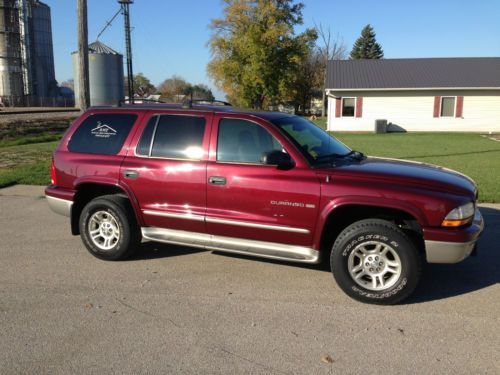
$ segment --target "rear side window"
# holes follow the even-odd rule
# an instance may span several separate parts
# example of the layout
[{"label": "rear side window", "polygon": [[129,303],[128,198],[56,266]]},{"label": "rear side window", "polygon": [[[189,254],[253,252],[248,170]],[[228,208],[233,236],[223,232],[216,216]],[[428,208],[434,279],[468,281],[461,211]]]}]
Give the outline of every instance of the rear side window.
[{"label": "rear side window", "polygon": [[113,155],[117,154],[121,149],[127,137],[137,118],[137,115],[131,114],[98,114],[90,116],[81,123],[79,127],[72,136],[68,144],[68,150],[72,152],[88,153],[95,154]]},{"label": "rear side window", "polygon": [[198,160],[203,157],[203,142],[206,121],[204,117],[171,115],[163,115],[151,118],[142,135],[137,147],[136,153],[139,155],[177,159],[189,159]]}]

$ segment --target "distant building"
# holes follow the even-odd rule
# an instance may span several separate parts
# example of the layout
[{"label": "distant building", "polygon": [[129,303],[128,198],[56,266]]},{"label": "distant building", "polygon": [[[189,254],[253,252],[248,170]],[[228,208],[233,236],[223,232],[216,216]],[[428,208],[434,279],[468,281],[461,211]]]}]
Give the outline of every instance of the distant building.
[{"label": "distant building", "polygon": [[55,78],[50,7],[39,0],[0,0],[0,98],[3,104],[12,105],[43,105],[43,98],[55,98],[58,94],[57,83]]},{"label": "distant building", "polygon": [[415,131],[459,131],[482,132],[500,132],[500,58],[432,58],[364,60],[332,60],[327,64],[328,131],[374,131],[376,119],[385,119],[391,124],[388,129]]}]

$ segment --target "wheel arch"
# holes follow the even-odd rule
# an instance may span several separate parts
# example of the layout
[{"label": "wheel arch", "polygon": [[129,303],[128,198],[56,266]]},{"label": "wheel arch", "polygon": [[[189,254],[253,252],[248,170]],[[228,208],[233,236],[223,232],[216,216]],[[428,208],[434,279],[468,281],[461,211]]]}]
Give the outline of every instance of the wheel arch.
[{"label": "wheel arch", "polygon": [[78,184],[75,188],[76,192],[71,212],[71,231],[74,236],[80,234],[79,227],[79,220],[81,212],[87,203],[98,197],[106,195],[120,195],[128,199],[133,210],[138,224],[143,225],[143,219],[139,209],[138,203],[133,193],[131,192],[125,187],[116,183],[106,181],[92,182],[85,181]]},{"label": "wheel arch", "polygon": [[404,207],[396,206],[392,204],[369,204],[365,202],[345,202],[338,204],[333,204],[322,213],[314,238],[315,247],[324,253],[329,251],[334,241],[342,231],[348,226],[357,221],[370,218],[384,219],[395,223],[417,242],[420,249],[425,253],[424,244],[422,234],[422,228],[425,224],[424,217],[414,210],[408,210]]}]

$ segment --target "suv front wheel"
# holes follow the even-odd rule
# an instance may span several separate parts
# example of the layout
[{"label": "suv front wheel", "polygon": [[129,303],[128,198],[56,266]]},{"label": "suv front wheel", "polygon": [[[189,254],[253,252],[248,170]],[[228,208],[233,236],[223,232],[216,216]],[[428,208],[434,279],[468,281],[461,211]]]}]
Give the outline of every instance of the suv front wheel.
[{"label": "suv front wheel", "polygon": [[84,207],[80,216],[79,224],[81,236],[84,244],[91,254],[101,259],[114,261],[125,259],[133,254],[140,243],[140,236],[138,227],[134,219],[134,215],[130,207],[127,199],[116,195],[108,195],[93,199]]},{"label": "suv front wheel", "polygon": [[342,231],[333,245],[330,259],[332,272],[339,286],[351,297],[362,302],[377,304],[393,304],[401,301],[410,295],[417,285],[421,275],[422,261],[421,256],[417,248],[407,235],[391,222],[378,219],[368,219],[353,223]]}]

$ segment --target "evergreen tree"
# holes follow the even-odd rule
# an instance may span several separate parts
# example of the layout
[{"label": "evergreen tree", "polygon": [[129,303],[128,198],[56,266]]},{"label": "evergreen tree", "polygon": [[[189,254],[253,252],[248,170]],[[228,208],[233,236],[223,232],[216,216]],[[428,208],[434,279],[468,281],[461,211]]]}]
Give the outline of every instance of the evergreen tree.
[{"label": "evergreen tree", "polygon": [[383,50],[381,46],[376,40],[376,35],[371,25],[367,24],[363,29],[360,36],[356,41],[350,54],[350,59],[380,59],[384,57]]}]

